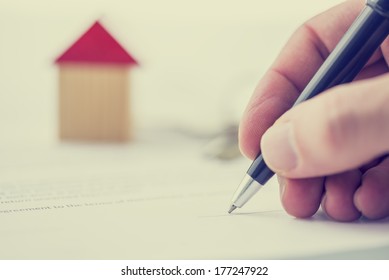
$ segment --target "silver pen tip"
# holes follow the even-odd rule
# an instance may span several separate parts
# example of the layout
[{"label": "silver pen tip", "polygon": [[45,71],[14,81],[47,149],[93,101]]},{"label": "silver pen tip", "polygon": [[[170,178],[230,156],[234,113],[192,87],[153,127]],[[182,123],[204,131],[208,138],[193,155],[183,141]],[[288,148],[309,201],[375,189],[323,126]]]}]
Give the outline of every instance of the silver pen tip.
[{"label": "silver pen tip", "polygon": [[237,207],[238,206],[232,205],[231,205],[230,209],[228,211],[229,214],[233,212]]}]

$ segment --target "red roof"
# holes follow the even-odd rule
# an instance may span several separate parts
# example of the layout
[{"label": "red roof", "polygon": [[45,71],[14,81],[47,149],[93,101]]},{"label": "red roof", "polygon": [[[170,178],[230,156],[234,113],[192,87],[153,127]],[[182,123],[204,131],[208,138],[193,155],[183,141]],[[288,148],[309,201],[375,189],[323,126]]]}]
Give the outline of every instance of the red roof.
[{"label": "red roof", "polygon": [[120,45],[98,21],[96,21],[72,46],[56,59],[56,63],[64,63],[68,62],[79,63],[91,63],[114,64],[137,64],[136,60]]}]

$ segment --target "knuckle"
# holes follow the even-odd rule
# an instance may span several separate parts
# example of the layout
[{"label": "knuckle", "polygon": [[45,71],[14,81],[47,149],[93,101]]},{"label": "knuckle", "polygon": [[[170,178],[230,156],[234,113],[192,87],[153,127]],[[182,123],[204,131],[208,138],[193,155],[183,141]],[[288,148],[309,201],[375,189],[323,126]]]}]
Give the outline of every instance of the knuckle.
[{"label": "knuckle", "polygon": [[352,108],[348,99],[344,97],[342,93],[338,93],[326,99],[324,106],[325,111],[323,113],[327,115],[324,119],[322,134],[324,144],[331,153],[335,154],[339,153],[352,143],[361,139],[358,136],[360,128],[360,124],[358,116]]}]

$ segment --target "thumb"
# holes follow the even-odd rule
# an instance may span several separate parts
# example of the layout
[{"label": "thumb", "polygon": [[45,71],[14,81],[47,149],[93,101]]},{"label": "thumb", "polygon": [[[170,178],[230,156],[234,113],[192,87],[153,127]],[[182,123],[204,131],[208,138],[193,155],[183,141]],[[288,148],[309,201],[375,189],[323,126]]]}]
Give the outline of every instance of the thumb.
[{"label": "thumb", "polygon": [[389,75],[387,74],[372,79],[355,82],[351,84],[335,87],[318,96],[299,105],[286,112],[263,136],[261,142],[261,150],[264,158],[269,167],[283,176],[293,178],[301,178],[328,175],[356,168],[373,159],[389,151]]}]

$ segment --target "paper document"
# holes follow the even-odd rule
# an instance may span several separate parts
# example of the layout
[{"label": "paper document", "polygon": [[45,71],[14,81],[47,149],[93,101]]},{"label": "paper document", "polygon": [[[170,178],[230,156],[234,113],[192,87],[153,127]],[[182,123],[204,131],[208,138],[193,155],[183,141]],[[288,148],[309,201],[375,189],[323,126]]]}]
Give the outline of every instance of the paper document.
[{"label": "paper document", "polygon": [[[301,220],[291,217],[283,211],[279,201],[278,188],[275,178],[266,186],[242,209],[237,209],[233,215],[227,214],[231,197],[250,162],[242,158],[234,161],[224,162],[207,158],[202,153],[203,143],[172,135],[171,139],[137,142],[127,145],[80,145],[60,144],[50,148],[3,151],[0,161],[0,259],[268,259],[338,257],[342,254],[357,251],[373,250],[372,259],[376,256],[374,250],[389,246],[389,219],[375,222],[335,223],[319,213],[313,219]],[[383,254],[384,258],[389,256],[387,249]]]}]

